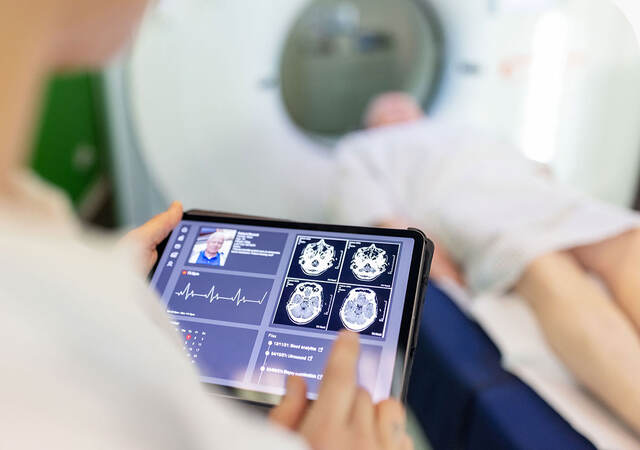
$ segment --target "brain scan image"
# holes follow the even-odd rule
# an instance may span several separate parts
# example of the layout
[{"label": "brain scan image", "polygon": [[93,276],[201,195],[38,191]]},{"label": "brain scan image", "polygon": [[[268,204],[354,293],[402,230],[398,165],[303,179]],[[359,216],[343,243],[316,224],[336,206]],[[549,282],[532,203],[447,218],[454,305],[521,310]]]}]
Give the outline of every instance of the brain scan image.
[{"label": "brain scan image", "polygon": [[360,247],[353,256],[351,263],[350,268],[356,278],[362,281],[371,281],[376,279],[387,270],[388,264],[387,252],[379,248],[373,244],[368,247]]},{"label": "brain scan image", "polygon": [[356,332],[360,332],[365,330],[373,324],[377,317],[378,305],[376,294],[373,290],[365,288],[355,288],[349,292],[340,310],[339,315],[344,326],[348,329]]},{"label": "brain scan image", "polygon": [[310,243],[305,247],[298,261],[302,270],[306,275],[313,276],[321,275],[333,266],[336,252],[334,247],[326,243],[324,239],[317,242]]},{"label": "brain scan image", "polygon": [[301,283],[296,286],[289,299],[286,305],[286,311],[291,321],[299,325],[305,325],[311,322],[321,313],[323,304],[323,289],[321,285],[314,283]]}]

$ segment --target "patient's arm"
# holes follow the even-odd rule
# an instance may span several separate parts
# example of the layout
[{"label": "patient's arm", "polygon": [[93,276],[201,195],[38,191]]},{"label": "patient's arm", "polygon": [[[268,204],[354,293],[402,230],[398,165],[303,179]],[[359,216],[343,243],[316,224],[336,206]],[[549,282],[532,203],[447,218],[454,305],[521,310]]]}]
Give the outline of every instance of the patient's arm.
[{"label": "patient's arm", "polygon": [[[435,250],[431,267],[430,278],[437,281],[447,280],[452,281],[461,286],[466,286],[462,272],[449,253],[446,248],[435,242]],[[377,226],[388,228],[405,229],[409,226],[406,221],[396,218],[380,222]]]},{"label": "patient's arm", "polygon": [[540,258],[530,265],[516,288],[530,303],[550,345],[578,379],[634,429],[640,433],[640,384],[637,380],[640,375],[640,339],[632,323],[614,301],[582,268],[573,256],[567,253],[553,253]]}]

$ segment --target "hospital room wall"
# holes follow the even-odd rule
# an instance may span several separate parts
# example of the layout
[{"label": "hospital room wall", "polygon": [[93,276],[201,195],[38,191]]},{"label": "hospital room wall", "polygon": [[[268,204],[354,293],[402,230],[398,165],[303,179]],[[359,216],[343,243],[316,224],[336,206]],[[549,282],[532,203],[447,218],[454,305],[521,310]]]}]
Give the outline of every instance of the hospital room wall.
[{"label": "hospital room wall", "polygon": [[624,206],[634,205],[640,161],[640,51],[634,30],[628,20],[614,3],[593,0],[568,1],[564,10],[569,18],[569,51],[563,86],[555,155],[553,166],[560,178],[601,199]]},{"label": "hospital room wall", "polygon": [[148,166],[140,151],[136,133],[132,119],[130,115],[129,97],[125,95],[129,90],[127,83],[127,74],[128,66],[125,62],[123,56],[112,64],[105,72],[102,79],[103,87],[110,93],[105,100],[107,111],[107,124],[112,145],[115,150],[112,155],[113,176],[115,185],[115,195],[117,199],[117,219],[120,226],[125,227],[139,226],[151,217],[165,209],[169,203],[165,194],[160,189],[160,183],[156,182],[151,175]]},{"label": "hospital room wall", "polygon": [[533,159],[550,164],[560,179],[603,200],[626,206],[633,204],[640,161],[640,130],[636,118],[640,116],[640,55],[632,27],[619,9],[608,0],[539,0],[494,2],[491,9],[486,2],[457,0],[435,0],[446,35],[447,57],[446,71],[439,94],[429,113],[433,116],[468,124],[507,139]]},{"label": "hospital room wall", "polygon": [[31,158],[31,166],[38,176],[55,186],[69,198],[80,218],[85,222],[108,228],[115,226],[115,220],[113,215],[112,176],[110,161],[110,146],[105,127],[104,98],[99,74],[82,72],[68,75],[55,76],[49,82],[47,87]]}]

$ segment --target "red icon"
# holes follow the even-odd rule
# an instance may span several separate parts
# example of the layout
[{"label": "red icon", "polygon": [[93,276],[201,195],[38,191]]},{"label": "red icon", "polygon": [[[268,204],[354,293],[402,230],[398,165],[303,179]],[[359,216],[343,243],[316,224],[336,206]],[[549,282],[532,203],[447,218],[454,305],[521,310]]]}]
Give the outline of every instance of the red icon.
[{"label": "red icon", "polygon": [[187,340],[189,340],[193,337],[192,336],[191,334],[187,334],[186,337]]},{"label": "red icon", "polygon": [[184,269],[182,272],[182,275],[186,275],[187,273],[186,269],[185,271]]}]

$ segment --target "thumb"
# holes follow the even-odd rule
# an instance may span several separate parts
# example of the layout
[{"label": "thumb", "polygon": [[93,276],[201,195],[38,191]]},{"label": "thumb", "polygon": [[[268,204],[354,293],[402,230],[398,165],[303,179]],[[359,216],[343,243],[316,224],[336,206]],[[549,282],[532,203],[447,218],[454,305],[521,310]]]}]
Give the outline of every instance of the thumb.
[{"label": "thumb", "polygon": [[296,431],[301,423],[307,408],[308,401],[306,396],[307,390],[305,381],[301,377],[291,376],[287,380],[287,391],[280,404],[271,410],[270,417],[271,421],[292,431]]},{"label": "thumb", "polygon": [[178,202],[173,202],[167,211],[157,215],[141,227],[131,232],[129,237],[138,241],[144,248],[153,248],[165,239],[169,234],[179,223],[182,217],[182,205]]}]

